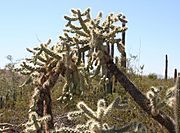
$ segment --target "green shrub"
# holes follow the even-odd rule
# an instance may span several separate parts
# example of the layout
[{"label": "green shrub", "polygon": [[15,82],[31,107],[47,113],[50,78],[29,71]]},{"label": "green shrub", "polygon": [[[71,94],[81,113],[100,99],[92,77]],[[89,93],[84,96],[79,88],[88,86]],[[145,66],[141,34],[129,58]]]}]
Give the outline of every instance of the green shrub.
[{"label": "green shrub", "polygon": [[150,73],[148,76],[149,79],[156,80],[157,78],[157,74],[153,73]]}]

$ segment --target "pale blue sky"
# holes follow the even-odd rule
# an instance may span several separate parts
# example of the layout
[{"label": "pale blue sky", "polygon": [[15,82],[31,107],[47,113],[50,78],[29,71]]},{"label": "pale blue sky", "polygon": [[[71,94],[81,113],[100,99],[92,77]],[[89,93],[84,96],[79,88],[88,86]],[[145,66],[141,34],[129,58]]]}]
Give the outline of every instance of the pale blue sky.
[{"label": "pale blue sky", "polygon": [[65,0],[67,1],[55,0],[1,0],[0,3],[0,65],[1,69],[7,63],[6,56],[11,55],[17,60],[28,56],[28,52],[24,49],[27,47],[31,47],[35,46],[39,43],[38,39],[45,43],[50,37],[55,44],[58,40],[59,35],[61,35],[66,21],[62,18],[66,14],[70,14],[70,8],[79,8],[83,10],[90,6],[93,15],[95,16],[99,11],[103,11],[104,15],[105,16],[111,12],[118,13],[122,12],[126,16],[129,21],[126,42],[126,48],[127,54],[140,55],[140,59],[139,64],[145,64],[144,73],[146,74],[151,73],[164,74],[164,62],[165,54],[168,54],[169,60],[169,73],[172,77],[173,73],[175,67],[180,71],[180,14],[179,16],[180,0],[135,0],[137,1],[129,0]]}]

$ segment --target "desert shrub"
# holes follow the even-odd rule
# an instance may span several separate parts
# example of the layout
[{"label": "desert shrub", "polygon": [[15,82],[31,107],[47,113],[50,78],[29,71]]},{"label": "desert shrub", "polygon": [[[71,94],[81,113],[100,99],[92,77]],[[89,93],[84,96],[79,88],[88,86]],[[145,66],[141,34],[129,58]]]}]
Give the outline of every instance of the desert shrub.
[{"label": "desert shrub", "polygon": [[150,73],[148,76],[149,79],[156,80],[157,78],[157,74],[153,73]]}]

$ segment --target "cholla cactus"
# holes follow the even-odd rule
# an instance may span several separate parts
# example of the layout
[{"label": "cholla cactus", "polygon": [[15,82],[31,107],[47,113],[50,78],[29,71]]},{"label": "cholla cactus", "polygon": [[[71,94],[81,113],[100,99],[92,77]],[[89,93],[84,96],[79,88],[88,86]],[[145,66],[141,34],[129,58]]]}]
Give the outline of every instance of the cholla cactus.
[{"label": "cholla cactus", "polygon": [[173,94],[172,88],[173,90],[174,88],[175,87],[170,88],[166,93],[166,94],[162,99],[161,93],[162,87],[156,88],[158,87],[151,87],[149,91],[146,94],[147,97],[150,101],[151,111],[152,115],[156,116],[157,115],[158,115],[160,110],[162,110],[165,106],[170,105],[168,106],[172,106],[172,99],[174,99]]},{"label": "cholla cactus", "polygon": [[179,113],[179,87],[180,89],[179,84],[180,84],[179,82],[179,78],[177,78],[177,82],[176,82],[175,86],[174,86],[170,88],[166,91],[166,95],[162,98],[160,94],[160,93],[162,89],[161,87],[159,88],[153,87],[149,88],[152,90],[149,90],[146,94],[147,97],[150,101],[151,111],[152,115],[156,116],[157,114],[158,116],[159,111],[163,109],[164,107],[168,105],[168,106],[172,108],[174,107],[175,113],[175,118],[180,118]]},{"label": "cholla cactus", "polygon": [[[72,99],[73,95],[82,95],[84,90],[90,86],[92,81],[96,75],[100,75],[103,77],[105,74],[105,79],[109,77],[109,82],[113,76],[107,77],[107,67],[104,58],[104,52],[109,54],[107,44],[113,45],[117,44],[119,49],[120,41],[121,39],[116,37],[117,33],[124,32],[128,27],[123,27],[117,26],[117,22],[128,22],[122,14],[112,14],[108,15],[104,22],[101,22],[102,17],[102,13],[99,13],[95,19],[91,18],[90,8],[83,12],[77,9],[72,9],[72,16],[66,16],[64,17],[68,22],[64,31],[64,35],[60,37],[60,42],[50,47],[51,40],[48,40],[47,43],[39,44],[41,45],[32,49],[27,49],[33,56],[27,59],[21,64],[20,73],[24,74],[29,76],[28,80],[22,85],[19,87],[22,87],[27,84],[31,83],[36,86],[35,93],[37,90],[39,91],[38,98],[32,97],[32,104],[29,110],[35,110],[39,116],[43,116],[47,115],[51,112],[51,105],[46,105],[47,103],[51,103],[51,99],[50,90],[54,85],[58,78],[60,74],[65,77],[65,84],[63,88],[63,94],[58,100],[63,100]],[[85,64],[85,55],[87,58],[87,64]],[[44,112],[43,106],[48,106]],[[76,26],[74,23],[78,23],[80,24]],[[86,76],[84,76],[84,71],[86,71]],[[96,73],[92,73],[93,70]]]},{"label": "cholla cactus", "polygon": [[[63,50],[61,46],[57,44],[56,46],[52,47],[49,46],[51,40],[48,40],[48,42],[37,47],[32,50],[28,49],[26,49],[34,55],[31,58],[27,59],[23,62],[22,61],[21,67],[19,70],[21,74],[29,75],[29,77],[27,81],[22,85],[19,87],[22,87],[27,84],[31,83],[35,85],[34,94],[33,94],[30,106],[29,113],[34,112],[36,113],[38,118],[43,117],[48,115],[52,117],[51,104],[51,90],[52,88],[55,84],[58,78],[60,73],[63,74],[65,67],[63,60],[63,54],[65,54],[61,51]],[[44,132],[49,132],[49,130],[53,128],[53,119],[48,119],[48,120],[44,122],[44,128],[45,126]],[[35,129],[39,130],[39,127]]]},{"label": "cholla cactus", "polygon": [[111,133],[118,132],[116,133],[130,132],[146,133],[147,131],[146,127],[142,124],[137,122],[132,122],[129,124],[121,128],[110,127],[105,121],[105,119],[109,113],[113,110],[111,109],[116,108],[120,109],[124,108],[127,104],[121,104],[121,101],[119,97],[118,96],[108,107],[104,99],[100,99],[97,103],[97,109],[98,110],[94,111],[90,108],[83,102],[79,102],[77,105],[78,111],[76,111],[68,113],[68,118],[71,120],[75,119],[79,116],[85,115],[89,120],[85,123],[87,124],[80,124],[76,126],[76,127],[72,129],[73,128],[64,127],[56,130],[56,132],[61,132],[66,133],[71,132],[80,133],[84,132],[91,133]]},{"label": "cholla cactus", "polygon": [[32,112],[36,111],[37,107],[37,103],[38,99],[40,96],[39,97],[40,93],[40,92],[38,88],[35,88],[34,91],[34,95],[33,93],[31,103],[29,109],[29,113]]},{"label": "cholla cactus", "polygon": [[51,116],[48,115],[43,117],[39,118],[38,114],[35,112],[30,112],[29,115],[29,119],[27,123],[23,124],[24,128],[25,126],[24,132],[29,133],[34,132],[32,131],[36,131],[40,129],[41,129],[41,123],[47,121],[49,121],[50,118],[51,120]]},{"label": "cholla cactus", "polygon": [[177,85],[174,86],[170,88],[166,91],[166,97],[168,97],[167,104],[169,107],[173,108],[175,104],[175,99],[176,101],[175,94],[176,94],[175,91],[177,87],[175,86]]},{"label": "cholla cactus", "polygon": [[[104,57],[104,51],[107,54],[112,55],[113,55],[115,49],[111,50],[111,54],[109,52],[109,45],[112,45],[113,47],[116,43],[120,53],[121,53],[124,45],[122,44],[121,39],[116,36],[118,33],[123,32],[128,28],[124,26],[117,26],[119,22],[123,23],[127,23],[127,21],[124,15],[120,14],[112,14],[112,13],[106,17],[105,21],[101,22],[102,20],[102,12],[99,13],[95,19],[92,18],[90,14],[90,10],[88,7],[88,9],[83,12],[82,12],[78,9],[73,9],[71,10],[72,14],[72,16],[66,16],[64,17],[68,22],[66,26],[68,28],[64,30],[64,36],[60,36],[60,38],[62,42],[62,44],[68,44],[69,46],[73,46],[78,58],[76,64],[78,65],[85,62],[85,51],[87,54],[87,61],[86,70],[90,72],[92,71],[92,70],[96,72],[90,77],[94,77],[99,74],[104,75],[109,78],[109,82],[113,81],[111,80],[112,76],[108,74],[107,67],[103,57]],[[79,25],[76,24],[78,23]]]},{"label": "cholla cactus", "polygon": [[174,109],[175,123],[176,123],[175,125],[176,129],[176,133],[179,133],[180,129],[180,100],[179,102],[180,98],[180,90],[179,92],[180,86],[180,77],[178,77],[176,82],[174,86],[170,88],[166,91],[166,95],[162,98],[160,94],[161,88],[151,87],[151,90],[146,93],[147,97],[150,101],[151,111],[152,115],[156,116],[156,114],[157,116],[160,110],[161,110],[167,105],[172,108]]},{"label": "cholla cactus", "polygon": [[84,91],[87,87],[88,86],[86,81],[86,77],[88,77],[83,74],[85,74],[83,65],[82,65],[78,67],[74,61],[73,60],[71,61],[68,60],[68,64],[66,61],[66,68],[65,79],[65,83],[62,90],[62,94],[57,100],[61,102],[67,102],[68,100],[72,100],[72,99],[74,95],[78,95],[78,96],[82,95]]},{"label": "cholla cactus", "polygon": [[[89,8],[83,12],[78,9],[71,9],[72,16],[63,16],[68,21],[66,27],[67,27],[64,31],[64,35],[60,37],[60,43],[65,51],[66,51],[65,60],[67,68],[66,70],[65,79],[66,82],[63,88],[63,94],[57,100],[62,101],[72,100],[73,95],[77,95],[83,94],[84,89],[89,88],[94,77],[98,76],[99,74],[102,78],[105,74],[105,78],[109,78],[108,83],[103,84],[108,84],[111,80],[112,76],[108,73],[106,64],[104,60],[104,52],[108,52],[108,48],[107,45],[109,44],[113,45],[117,44],[118,48],[121,47],[121,42],[120,44],[121,39],[116,37],[117,33],[123,32],[128,28],[126,27],[115,26],[119,23],[117,22],[123,22],[123,23],[127,22],[126,18],[121,14],[112,14],[108,15],[105,21],[101,22],[102,17],[102,13],[100,12],[95,19],[91,18],[90,10]],[[85,65],[85,55],[87,59],[87,63]],[[85,70],[88,77],[84,76]]]},{"label": "cholla cactus", "polygon": [[147,95],[147,97],[150,101],[151,111],[152,115],[156,116],[159,112],[159,108],[160,110],[163,106],[164,108],[165,103],[164,105],[164,100],[162,103],[162,100],[160,96],[161,86],[160,88],[152,87],[151,86],[150,91],[148,91],[146,95]]}]

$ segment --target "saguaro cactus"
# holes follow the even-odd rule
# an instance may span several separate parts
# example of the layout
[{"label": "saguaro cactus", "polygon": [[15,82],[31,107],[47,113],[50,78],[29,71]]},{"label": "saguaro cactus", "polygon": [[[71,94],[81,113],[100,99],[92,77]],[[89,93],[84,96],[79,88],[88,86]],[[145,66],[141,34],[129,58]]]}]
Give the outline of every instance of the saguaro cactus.
[{"label": "saguaro cactus", "polygon": [[177,69],[174,69],[174,82],[176,82],[177,76]]},{"label": "saguaro cactus", "polygon": [[165,60],[165,80],[167,80],[168,76],[168,57],[166,53]]}]

